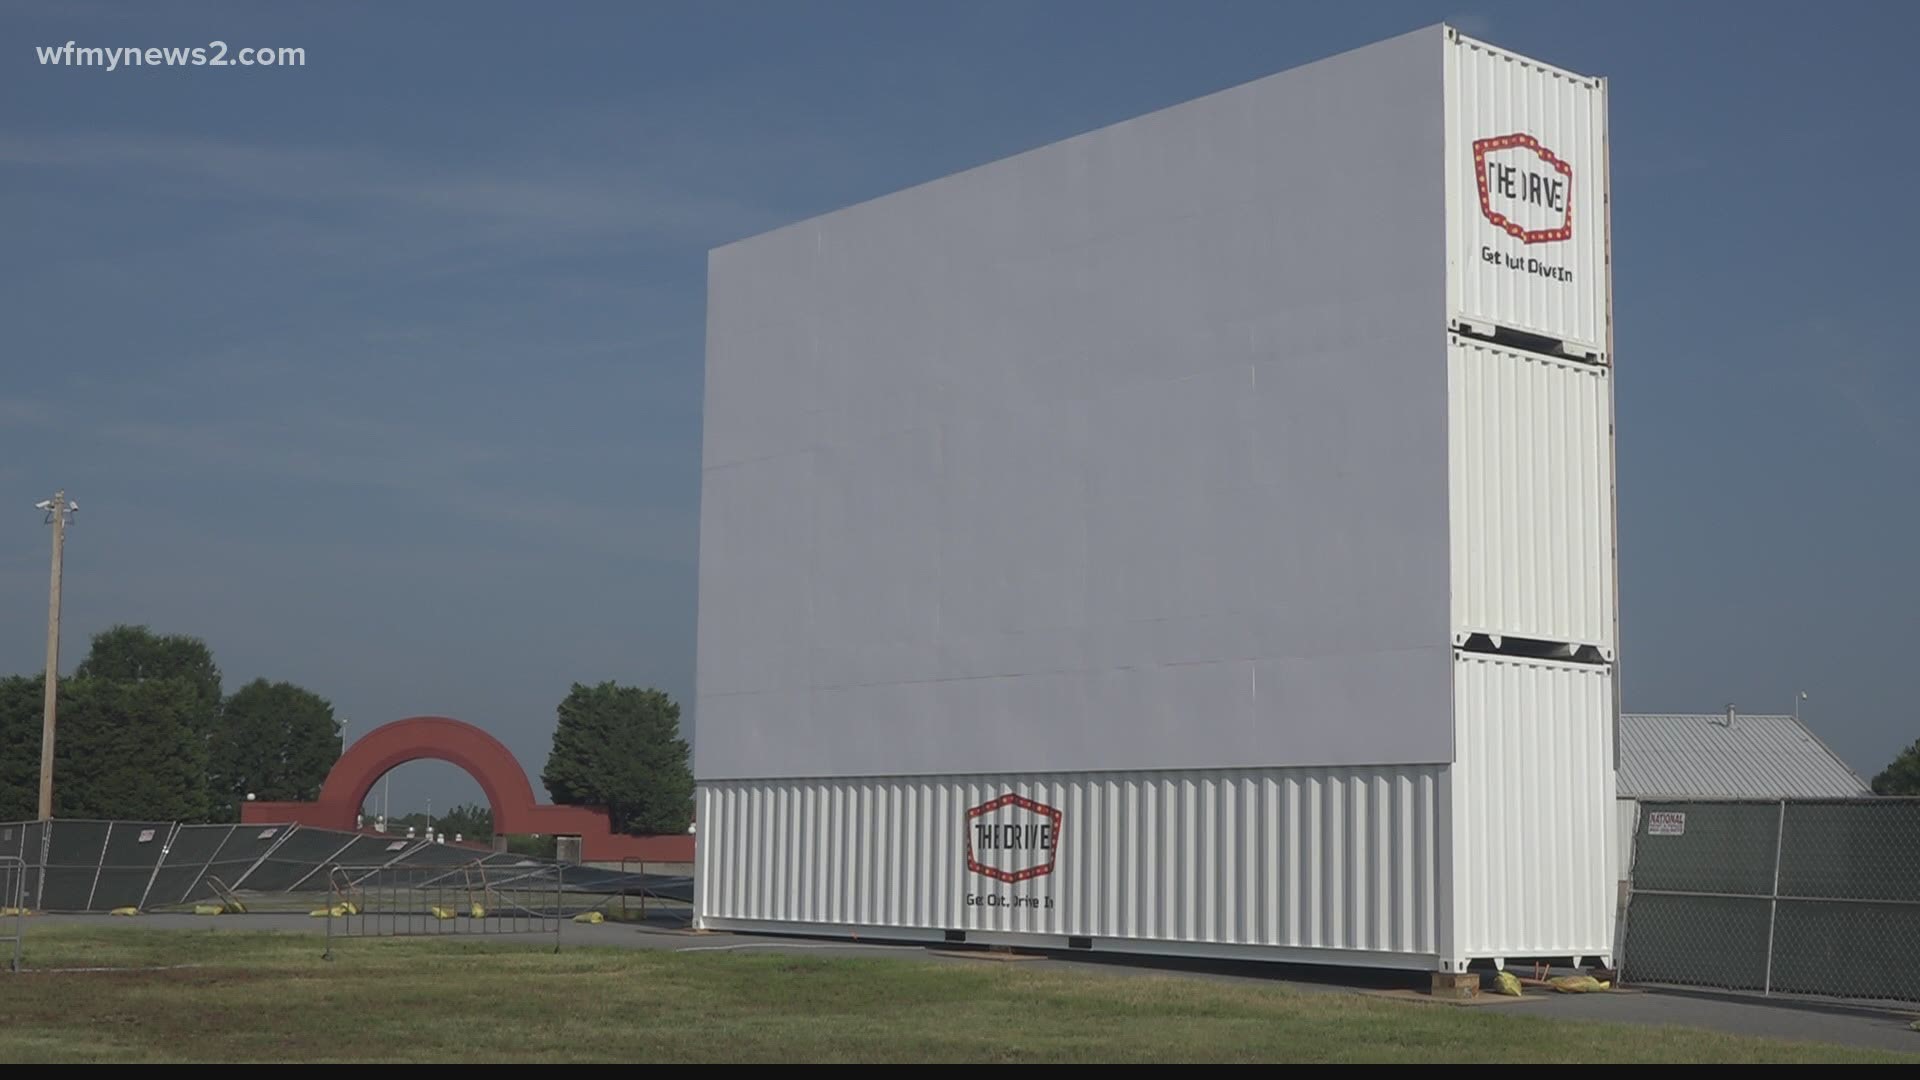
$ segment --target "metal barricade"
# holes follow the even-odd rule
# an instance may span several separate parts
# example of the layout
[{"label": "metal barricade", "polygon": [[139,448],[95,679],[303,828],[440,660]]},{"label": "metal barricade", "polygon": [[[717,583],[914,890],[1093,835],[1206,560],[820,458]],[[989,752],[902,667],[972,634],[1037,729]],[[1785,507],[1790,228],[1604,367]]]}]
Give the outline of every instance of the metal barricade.
[{"label": "metal barricade", "polygon": [[[620,859],[620,870],[623,875],[629,873],[628,866],[637,862],[639,866],[640,879],[644,882],[647,876],[647,859],[640,857],[627,856]],[[620,891],[621,918],[623,922],[628,920],[628,896],[632,889],[623,887]],[[650,889],[643,887],[640,891],[640,921],[645,922],[647,918],[647,905]]]},{"label": "metal barricade", "polygon": [[[19,973],[22,965],[25,907],[25,885],[27,866],[24,860],[17,856],[0,856],[0,907],[11,911],[12,932],[10,937],[0,937],[0,943],[11,943],[10,972]],[[4,920],[0,920],[0,926],[4,926]]]},{"label": "metal barricade", "polygon": [[567,917],[564,901],[564,864],[521,867],[504,876],[490,876],[482,859],[453,865],[386,864],[371,866],[332,865],[327,871],[327,906],[319,913],[326,918],[326,959],[332,959],[335,939],[462,935],[553,935],[554,952],[559,950],[561,928]]}]

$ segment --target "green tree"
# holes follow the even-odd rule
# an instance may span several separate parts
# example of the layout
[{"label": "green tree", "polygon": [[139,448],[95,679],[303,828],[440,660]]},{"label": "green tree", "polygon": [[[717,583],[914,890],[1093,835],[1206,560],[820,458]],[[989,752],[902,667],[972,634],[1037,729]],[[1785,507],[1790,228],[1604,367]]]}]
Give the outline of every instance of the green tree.
[{"label": "green tree", "polygon": [[548,859],[557,859],[557,838],[551,834],[537,836],[509,836],[508,841],[508,851],[513,854]]},{"label": "green tree", "polygon": [[1887,767],[1874,777],[1871,786],[1875,793],[1883,796],[1906,795],[1920,795],[1920,740],[1916,740],[1896,757]]},{"label": "green tree", "polygon": [[342,736],[330,701],[294,684],[258,678],[233,693],[222,705],[208,746],[209,786],[214,802],[213,815],[220,820],[237,820],[240,805],[249,792],[266,801],[314,800],[342,751]]},{"label": "green tree", "polygon": [[450,838],[458,836],[469,842],[490,842],[493,837],[492,813],[490,807],[473,804],[463,804],[455,806],[442,815],[435,824],[436,832],[445,834]]},{"label": "green tree", "polygon": [[679,734],[679,707],[664,691],[624,686],[608,681],[590,687],[576,682],[558,708],[558,724],[542,779],[556,803],[606,807],[616,831],[639,835],[685,832],[691,820],[693,787],[688,745]]},{"label": "green tree", "polygon": [[166,678],[138,681],[76,677],[62,680],[55,749],[54,808],[56,817],[200,821],[208,805],[206,744],[193,728],[202,707],[197,689],[189,680]]},{"label": "green tree", "polygon": [[0,677],[0,820],[13,821],[35,818],[38,808],[39,763],[44,682],[41,677]]},{"label": "green tree", "polygon": [[89,653],[75,670],[74,678],[94,678],[133,683],[170,679],[185,680],[193,689],[195,730],[204,735],[211,734],[222,700],[221,674],[207,645],[198,638],[178,634],[160,635],[143,626],[118,624],[93,636]]}]

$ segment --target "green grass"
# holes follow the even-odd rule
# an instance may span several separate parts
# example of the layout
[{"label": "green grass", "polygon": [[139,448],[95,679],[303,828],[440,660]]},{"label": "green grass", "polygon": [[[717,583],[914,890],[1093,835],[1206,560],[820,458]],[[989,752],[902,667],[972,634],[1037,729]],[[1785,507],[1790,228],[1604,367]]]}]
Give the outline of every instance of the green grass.
[{"label": "green grass", "polygon": [[1021,1062],[1060,1061],[1509,1061],[1518,1063],[1723,1061],[1837,1062],[1902,1060],[1893,1055],[1783,1043],[1679,1029],[1611,1026],[1528,1017],[1525,1004],[1462,1008],[1152,974],[1109,975],[1035,970],[1020,964],[895,957],[851,959],[752,953],[683,953],[567,947],[556,956],[543,940],[350,940],[323,962],[317,936],[240,931],[42,926],[30,931],[30,965],[39,969],[109,967],[136,971],[0,974],[0,1062],[326,1061]]}]

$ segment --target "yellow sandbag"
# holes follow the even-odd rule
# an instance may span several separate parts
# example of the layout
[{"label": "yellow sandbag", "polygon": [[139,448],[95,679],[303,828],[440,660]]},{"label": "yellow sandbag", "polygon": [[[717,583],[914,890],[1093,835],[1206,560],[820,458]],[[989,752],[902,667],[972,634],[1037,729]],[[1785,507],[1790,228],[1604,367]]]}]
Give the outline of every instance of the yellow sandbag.
[{"label": "yellow sandbag", "polygon": [[1608,984],[1595,979],[1591,976],[1582,974],[1556,977],[1548,980],[1549,985],[1562,992],[1583,993],[1608,989]]},{"label": "yellow sandbag", "polygon": [[591,911],[576,915],[573,919],[574,922],[586,924],[598,924],[604,922],[604,915],[598,911]]},{"label": "yellow sandbag", "polygon": [[486,913],[484,907],[478,903],[472,903],[470,910],[470,918],[484,918]]},{"label": "yellow sandbag", "polygon": [[216,916],[224,913],[223,905],[213,904],[196,904],[194,908],[194,914],[202,916]]},{"label": "yellow sandbag", "polygon": [[344,917],[355,913],[351,904],[336,904],[332,906],[316,909],[309,913],[311,917]]},{"label": "yellow sandbag", "polygon": [[449,909],[436,905],[430,906],[431,915],[439,920],[449,920],[455,917],[454,913]]},{"label": "yellow sandbag", "polygon": [[223,905],[225,913],[246,913],[246,909],[243,904],[236,900],[229,900]]},{"label": "yellow sandbag", "polygon": [[1522,988],[1518,978],[1512,973],[1504,970],[1497,973],[1495,981],[1496,992],[1509,996],[1522,997]]},{"label": "yellow sandbag", "polygon": [[0,917],[32,916],[33,912],[29,909],[21,908],[7,907],[5,908],[0,908]]},{"label": "yellow sandbag", "polygon": [[111,910],[109,914],[112,916],[135,916],[139,914],[138,908],[129,906],[127,907],[119,907]]}]

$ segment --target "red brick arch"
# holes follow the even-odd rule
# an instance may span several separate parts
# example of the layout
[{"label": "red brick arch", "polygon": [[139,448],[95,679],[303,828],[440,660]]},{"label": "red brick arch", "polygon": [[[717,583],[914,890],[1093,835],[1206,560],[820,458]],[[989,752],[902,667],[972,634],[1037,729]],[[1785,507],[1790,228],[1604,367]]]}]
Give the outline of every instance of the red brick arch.
[{"label": "red brick arch", "polygon": [[450,717],[418,716],[388,723],[367,733],[347,748],[332,768],[315,802],[253,802],[243,804],[243,823],[297,823],[319,828],[356,830],[358,814],[373,786],[393,768],[417,760],[442,760],[463,769],[479,784],[491,807],[497,836],[537,834],[581,837],[581,858],[601,862],[635,857],[668,862],[692,861],[692,836],[637,837],[614,833],[604,809],[538,803],[526,772],[506,746],[478,727]]}]

